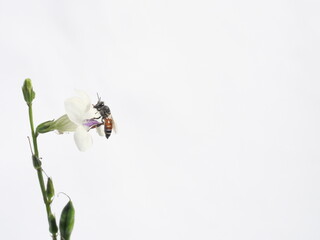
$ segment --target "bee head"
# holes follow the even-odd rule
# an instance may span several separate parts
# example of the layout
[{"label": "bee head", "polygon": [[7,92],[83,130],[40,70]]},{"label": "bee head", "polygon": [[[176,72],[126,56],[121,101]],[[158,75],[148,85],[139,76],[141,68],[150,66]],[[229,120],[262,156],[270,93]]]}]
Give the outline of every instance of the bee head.
[{"label": "bee head", "polygon": [[94,108],[98,108],[96,109],[101,108],[104,106],[104,102],[99,100],[95,106],[94,104]]}]

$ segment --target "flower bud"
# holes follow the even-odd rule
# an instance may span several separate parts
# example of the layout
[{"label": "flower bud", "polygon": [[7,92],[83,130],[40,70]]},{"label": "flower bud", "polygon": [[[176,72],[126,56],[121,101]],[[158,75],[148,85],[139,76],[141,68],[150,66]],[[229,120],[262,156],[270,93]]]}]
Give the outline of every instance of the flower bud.
[{"label": "flower bud", "polygon": [[34,100],[35,96],[35,93],[33,89],[31,80],[29,79],[25,79],[24,83],[22,87],[22,90],[24,97],[25,100],[28,105],[31,105],[33,100]]},{"label": "flower bud", "polygon": [[65,207],[63,209],[60,218],[59,227],[61,238],[65,240],[70,240],[70,237],[73,229],[74,223],[74,219],[75,211],[71,200],[69,200],[69,201]]},{"label": "flower bud", "polygon": [[47,121],[42,123],[38,125],[36,129],[36,133],[46,133],[54,130],[54,120],[49,120],[51,121]]},{"label": "flower bud", "polygon": [[50,214],[48,219],[49,223],[49,231],[54,235],[58,232],[58,228],[56,222],[55,216],[52,214]]},{"label": "flower bud", "polygon": [[53,182],[51,178],[49,177],[47,181],[46,193],[49,203],[51,203],[53,199],[54,194],[55,194]]},{"label": "flower bud", "polygon": [[36,170],[40,169],[42,164],[39,158],[34,155],[32,155],[32,157],[33,165]]}]

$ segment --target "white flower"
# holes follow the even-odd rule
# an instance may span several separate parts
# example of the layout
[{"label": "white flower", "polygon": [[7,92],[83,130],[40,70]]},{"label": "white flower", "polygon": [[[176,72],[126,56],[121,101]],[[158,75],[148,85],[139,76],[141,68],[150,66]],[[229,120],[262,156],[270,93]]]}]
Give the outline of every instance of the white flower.
[{"label": "white flower", "polygon": [[97,131],[100,136],[104,135],[102,130],[103,126],[97,117],[101,117],[100,116],[96,109],[94,109],[91,103],[89,96],[85,93],[81,91],[76,91],[78,96],[73,97],[66,100],[64,104],[66,113],[68,117],[76,126],[74,134],[74,139],[77,146],[80,151],[85,151],[92,146],[92,138],[90,134],[89,135],[89,130],[93,128],[97,128]]}]

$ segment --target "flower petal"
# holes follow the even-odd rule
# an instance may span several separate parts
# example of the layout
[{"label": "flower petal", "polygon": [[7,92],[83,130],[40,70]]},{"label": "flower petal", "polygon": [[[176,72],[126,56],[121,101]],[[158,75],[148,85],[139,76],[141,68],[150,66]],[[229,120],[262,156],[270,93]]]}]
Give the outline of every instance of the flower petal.
[{"label": "flower petal", "polygon": [[83,116],[85,113],[85,108],[81,100],[77,97],[66,99],[64,105],[65,105],[65,109],[68,116],[71,121],[79,125],[81,125],[84,118]]},{"label": "flower petal", "polygon": [[101,136],[105,136],[104,127],[104,125],[101,126],[96,128],[97,129],[97,133]]},{"label": "flower petal", "polygon": [[85,151],[90,148],[92,144],[92,140],[91,136],[85,128],[81,126],[79,126],[76,130],[74,134],[74,139],[77,146],[80,151]]},{"label": "flower petal", "polygon": [[97,110],[93,108],[93,106],[90,97],[84,91],[76,90],[76,92],[79,97],[83,103],[84,107],[85,105],[85,109],[84,116],[83,114],[84,119],[91,119],[99,116],[101,116],[96,114],[97,112]]},{"label": "flower petal", "polygon": [[94,113],[93,107],[91,104],[89,96],[84,92],[80,91],[76,91],[76,92],[78,96],[73,97],[66,100],[65,99],[65,104],[64,102],[66,112],[70,120],[79,125],[81,125],[83,121],[83,120],[92,118],[95,116]]},{"label": "flower petal", "polygon": [[88,130],[95,127],[100,124],[101,124],[100,122],[94,119],[87,119],[83,121],[83,126],[87,128]]},{"label": "flower petal", "polygon": [[76,93],[81,100],[87,108],[86,111],[88,111],[90,106],[92,106],[91,103],[90,97],[86,94],[86,92],[79,90],[75,90]]}]

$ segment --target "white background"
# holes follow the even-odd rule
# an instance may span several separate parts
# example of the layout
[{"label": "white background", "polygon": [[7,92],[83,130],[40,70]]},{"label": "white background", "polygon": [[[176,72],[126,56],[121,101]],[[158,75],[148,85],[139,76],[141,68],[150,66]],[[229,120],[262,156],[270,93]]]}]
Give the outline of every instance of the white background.
[{"label": "white background", "polygon": [[[149,240],[207,240],[320,239],[320,125],[320,71],[320,27],[320,1],[289,1],[281,0],[261,1],[247,0],[203,1],[162,0],[156,1],[129,0],[91,1],[10,1],[0,0],[1,155],[0,168],[0,229],[1,239],[50,239],[44,208],[35,171],[32,166],[30,152],[26,136],[30,134],[26,105],[23,100],[21,89],[24,78],[31,78],[35,89],[34,116],[36,123],[56,118],[64,114],[63,100],[74,95],[74,89],[86,90],[95,104],[97,91],[110,107],[118,126],[118,133],[107,140],[93,133],[94,147],[84,153],[78,151],[73,141],[73,134],[61,135],[51,133],[39,136],[39,147],[45,171],[53,178],[57,192],[66,192],[72,197],[76,210],[76,221],[72,239]],[[58,196],[52,208],[58,217],[67,197]]]}]

